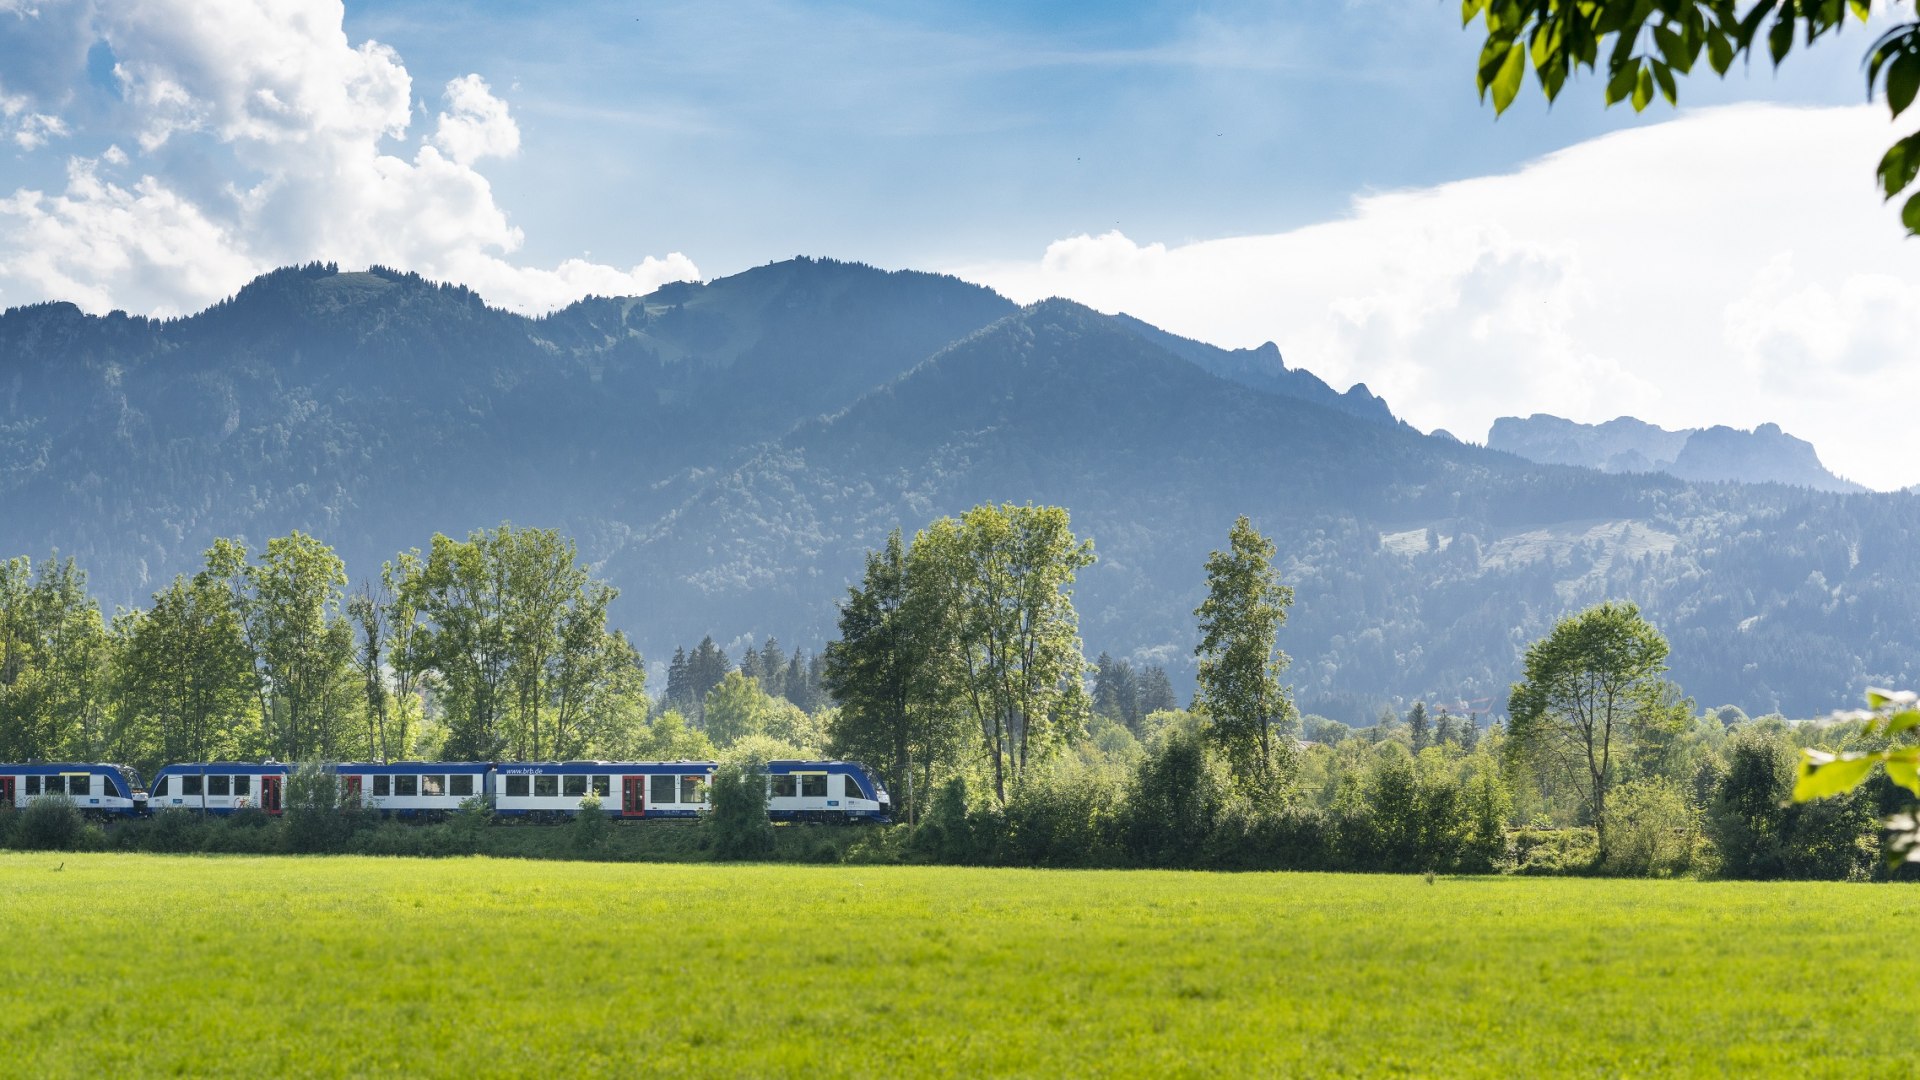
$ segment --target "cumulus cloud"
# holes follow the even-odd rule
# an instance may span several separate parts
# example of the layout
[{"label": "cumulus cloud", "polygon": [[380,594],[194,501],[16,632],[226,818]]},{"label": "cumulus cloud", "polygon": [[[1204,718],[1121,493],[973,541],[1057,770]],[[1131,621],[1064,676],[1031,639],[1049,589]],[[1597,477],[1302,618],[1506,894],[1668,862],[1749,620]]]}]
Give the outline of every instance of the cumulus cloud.
[{"label": "cumulus cloud", "polygon": [[1550,412],[1589,422],[1629,413],[1671,427],[1774,422],[1815,443],[1829,468],[1871,486],[1889,488],[1920,482],[1920,457],[1891,437],[1893,421],[1875,412],[1920,399],[1920,367],[1910,359],[1920,322],[1920,262],[1873,186],[1873,165],[1898,133],[1878,107],[1803,109],[1754,105],[1702,110],[1576,145],[1509,174],[1358,198],[1345,219],[1286,232],[1178,245],[1141,244],[1117,232],[1057,240],[1038,260],[958,267],[955,272],[1023,300],[1062,294],[1107,311],[1125,311],[1185,335],[1235,347],[1277,341],[1289,361],[1341,385],[1363,380],[1414,424],[1479,438],[1498,415]]},{"label": "cumulus cloud", "polygon": [[90,133],[113,142],[96,157],[73,156],[62,192],[19,189],[0,204],[0,304],[66,298],[97,310],[114,307],[168,314],[195,310],[276,265],[321,259],[353,266],[384,263],[471,285],[493,302],[524,311],[550,310],[591,291],[636,294],[699,272],[683,254],[647,258],[626,268],[570,260],[553,269],[521,266],[510,259],[525,241],[476,163],[518,154],[520,133],[507,105],[477,73],[454,79],[437,95],[441,110],[431,131],[407,150],[416,101],[412,78],[395,51],[377,42],[349,42],[339,0],[152,0],[139,4],[94,4],[84,0],[47,0],[13,19],[10,44],[34,46],[36,32],[65,43],[77,24],[94,36],[77,50],[64,46],[65,72],[40,65],[34,87],[0,95],[0,132],[27,150],[71,133],[56,108],[83,83],[86,50],[96,41],[112,50],[120,97],[115,130]]}]

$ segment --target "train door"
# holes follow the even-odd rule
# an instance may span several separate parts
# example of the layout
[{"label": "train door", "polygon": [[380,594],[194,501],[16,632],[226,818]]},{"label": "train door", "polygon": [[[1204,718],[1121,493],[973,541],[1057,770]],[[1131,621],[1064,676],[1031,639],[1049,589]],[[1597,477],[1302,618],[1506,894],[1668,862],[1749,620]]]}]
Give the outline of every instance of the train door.
[{"label": "train door", "polygon": [[621,817],[643,817],[645,810],[645,776],[623,776],[623,791]]},{"label": "train door", "polygon": [[350,775],[342,778],[342,800],[344,805],[351,806],[356,808],[362,805],[362,777],[358,775]]},{"label": "train door", "polygon": [[0,806],[11,808],[16,806],[16,778],[12,776],[0,777]]},{"label": "train door", "polygon": [[260,779],[260,806],[268,815],[279,815],[282,811],[281,791],[283,778],[275,775],[263,775]]}]

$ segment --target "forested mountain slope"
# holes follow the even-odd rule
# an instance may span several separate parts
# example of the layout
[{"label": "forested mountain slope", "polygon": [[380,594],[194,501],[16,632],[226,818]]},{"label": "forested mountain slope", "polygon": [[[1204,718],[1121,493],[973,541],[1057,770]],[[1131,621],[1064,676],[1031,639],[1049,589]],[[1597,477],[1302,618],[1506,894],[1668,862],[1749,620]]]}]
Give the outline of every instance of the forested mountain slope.
[{"label": "forested mountain slope", "polygon": [[1674,640],[1675,675],[1703,701],[1807,713],[1853,703],[1863,681],[1914,682],[1920,496],[1823,494],[1780,486],[1692,485],[1673,478],[1555,467],[1414,432],[1361,386],[1341,394],[1269,349],[1226,351],[1056,300],[1025,309],[954,278],[797,259],[705,284],[670,285],[644,298],[590,299],[539,320],[493,310],[472,293],[388,270],[282,269],[199,316],[163,323],[46,304],[0,315],[0,554],[76,554],[108,603],[138,603],[223,534],[262,541],[299,527],[335,543],[358,579],[399,549],[506,519],[567,530],[623,594],[613,616],[654,660],[701,636],[778,635],[791,646],[818,647],[864,551],[887,533],[987,499],[1062,503],[1102,555],[1077,592],[1087,647],[1188,668],[1203,559],[1242,512],[1277,539],[1298,599],[1284,636],[1305,707],[1361,721],[1389,697],[1501,704],[1519,649],[1565,610],[1610,595],[1639,600]]}]

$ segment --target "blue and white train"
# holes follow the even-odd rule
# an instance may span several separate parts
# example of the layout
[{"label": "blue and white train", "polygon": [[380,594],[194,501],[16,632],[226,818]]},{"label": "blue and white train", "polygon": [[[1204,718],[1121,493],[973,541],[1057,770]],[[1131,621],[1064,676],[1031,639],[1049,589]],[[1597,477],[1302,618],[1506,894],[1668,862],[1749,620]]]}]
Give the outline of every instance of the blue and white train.
[{"label": "blue and white train", "polygon": [[84,811],[94,815],[120,817],[145,815],[149,808],[149,796],[136,770],[119,765],[95,763],[35,763],[31,764],[0,764],[0,807],[24,808],[42,795],[65,795]]},{"label": "blue and white train", "polygon": [[[693,819],[709,807],[706,790],[718,763],[710,761],[646,762],[573,761],[569,762],[451,762],[343,763],[331,767],[345,799],[392,817],[440,817],[478,799],[503,818],[537,821],[570,820],[591,795],[611,817],[626,820]],[[296,766],[269,761],[261,763],[213,762],[168,765],[157,773],[149,795],[133,770],[111,765],[0,765],[0,806],[20,807],[44,791],[71,794],[83,809],[128,816],[175,808],[221,816],[252,808],[277,816],[282,810],[286,785]],[[767,763],[769,817],[775,821],[888,822],[891,809],[889,793],[873,771],[856,762],[780,760]]]}]

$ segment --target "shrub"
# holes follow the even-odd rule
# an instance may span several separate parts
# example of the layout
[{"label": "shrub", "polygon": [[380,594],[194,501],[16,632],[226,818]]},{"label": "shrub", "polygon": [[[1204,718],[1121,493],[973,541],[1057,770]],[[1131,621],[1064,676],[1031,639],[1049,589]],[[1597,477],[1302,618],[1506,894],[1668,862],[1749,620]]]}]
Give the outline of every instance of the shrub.
[{"label": "shrub", "polygon": [[1565,829],[1527,828],[1517,830],[1509,837],[1517,874],[1536,875],[1590,874],[1595,868],[1599,853],[1596,833],[1589,826]]},{"label": "shrub", "polygon": [[1700,835],[1699,817],[1676,782],[1662,778],[1648,778],[1621,784],[1611,793],[1606,810],[1608,839],[1605,868],[1609,873],[1667,877],[1693,869],[1695,852]]},{"label": "shrub", "polygon": [[358,828],[377,822],[377,817],[362,807],[343,802],[337,777],[330,764],[306,763],[287,779],[284,801],[284,834],[287,850],[298,853],[345,852]]},{"label": "shrub", "polygon": [[15,847],[25,850],[76,850],[82,842],[84,822],[75,804],[66,795],[42,795],[37,797],[20,813],[14,825],[12,841]]},{"label": "shrub", "polygon": [[937,862],[955,864],[964,864],[978,861],[980,848],[975,842],[969,812],[968,785],[963,777],[955,776],[946,781],[936,792],[922,821],[913,834],[912,849]]},{"label": "shrub", "polygon": [[[598,795],[588,794],[582,801],[571,827],[570,843],[574,853],[584,855],[594,852],[605,844],[609,830],[609,822]],[[762,817],[766,816],[762,799]]]},{"label": "shrub", "polygon": [[1203,851],[1218,818],[1223,800],[1223,787],[1209,761],[1202,736],[1191,730],[1172,730],[1137,771],[1126,805],[1125,830],[1127,850],[1134,858],[1149,866],[1191,866]]},{"label": "shrub", "polygon": [[764,762],[748,757],[736,757],[718,766],[709,789],[709,808],[702,822],[703,829],[711,839],[713,853],[719,859],[748,859],[765,857],[774,847],[774,836],[767,809],[767,784]]},{"label": "shrub", "polygon": [[136,841],[142,850],[161,853],[181,853],[200,850],[209,823],[194,811],[182,808],[170,808],[161,810],[139,828]]}]

